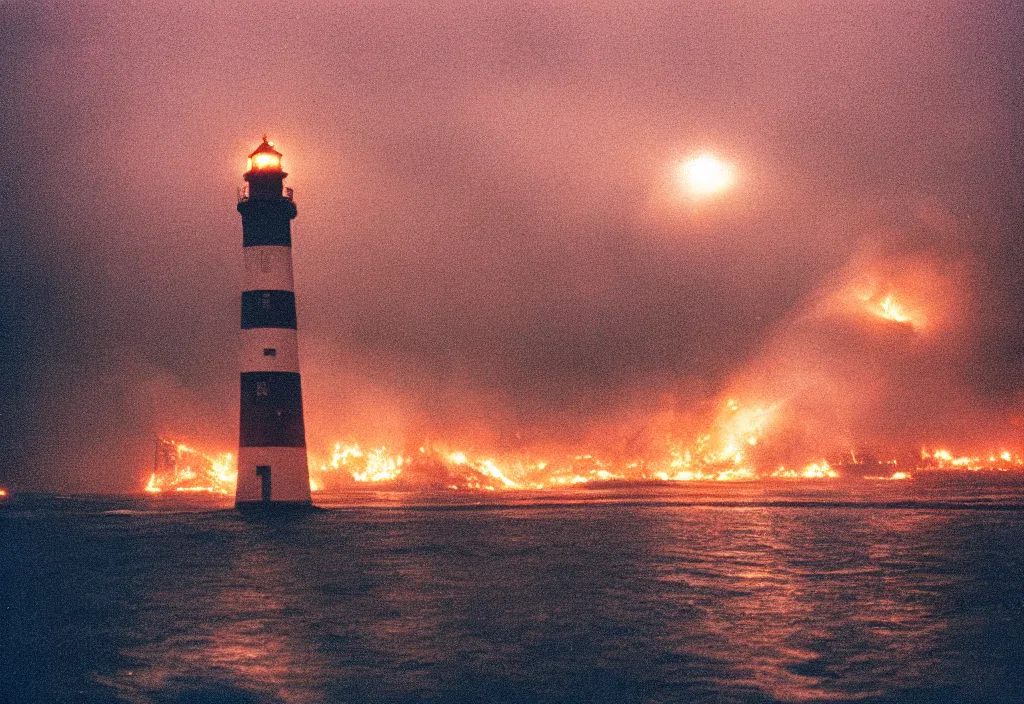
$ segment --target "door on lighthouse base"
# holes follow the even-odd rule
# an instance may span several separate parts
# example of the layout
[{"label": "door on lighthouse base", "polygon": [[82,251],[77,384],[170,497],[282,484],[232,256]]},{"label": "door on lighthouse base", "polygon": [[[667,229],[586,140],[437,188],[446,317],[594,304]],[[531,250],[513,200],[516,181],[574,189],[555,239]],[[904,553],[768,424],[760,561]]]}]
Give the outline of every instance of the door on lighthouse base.
[{"label": "door on lighthouse base", "polygon": [[271,473],[271,466],[265,465],[258,465],[255,470],[257,475],[261,480],[261,500],[265,502],[271,501],[272,496]]}]

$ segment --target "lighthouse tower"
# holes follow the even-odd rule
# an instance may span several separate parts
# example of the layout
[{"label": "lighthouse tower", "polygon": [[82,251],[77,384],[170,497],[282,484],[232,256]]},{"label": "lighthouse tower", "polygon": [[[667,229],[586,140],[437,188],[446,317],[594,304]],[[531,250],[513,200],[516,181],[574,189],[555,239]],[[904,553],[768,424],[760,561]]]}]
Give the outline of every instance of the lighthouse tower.
[{"label": "lighthouse tower", "polygon": [[311,506],[311,500],[304,427],[297,343],[297,324],[291,252],[291,221],[298,214],[290,188],[285,188],[280,155],[266,137],[251,156],[237,207],[242,217],[244,270],[241,300],[241,326],[240,355],[241,379],[240,438],[236,507],[241,510]]}]

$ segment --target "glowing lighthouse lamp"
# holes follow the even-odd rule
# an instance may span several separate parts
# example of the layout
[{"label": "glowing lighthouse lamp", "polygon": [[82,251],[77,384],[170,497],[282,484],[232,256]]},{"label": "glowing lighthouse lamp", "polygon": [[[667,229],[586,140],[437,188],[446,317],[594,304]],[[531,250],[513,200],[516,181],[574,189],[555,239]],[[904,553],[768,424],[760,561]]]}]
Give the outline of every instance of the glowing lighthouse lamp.
[{"label": "glowing lighthouse lamp", "polygon": [[249,157],[248,170],[243,177],[248,184],[240,193],[237,208],[242,217],[244,274],[241,298],[240,382],[241,398],[236,509],[257,510],[311,507],[311,501],[302,404],[297,339],[297,322],[291,251],[291,221],[297,214],[291,191],[282,184],[287,174],[282,170],[280,154],[264,136],[263,141]]}]

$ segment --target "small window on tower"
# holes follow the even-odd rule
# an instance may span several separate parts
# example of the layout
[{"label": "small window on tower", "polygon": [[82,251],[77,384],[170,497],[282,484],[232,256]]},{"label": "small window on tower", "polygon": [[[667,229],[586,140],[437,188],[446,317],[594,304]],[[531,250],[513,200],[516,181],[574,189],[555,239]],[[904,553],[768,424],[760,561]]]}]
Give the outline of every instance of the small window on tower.
[{"label": "small window on tower", "polygon": [[263,353],[265,357],[276,357],[276,348],[264,348]]},{"label": "small window on tower", "polygon": [[262,294],[262,308],[265,310],[270,310],[271,306],[270,294],[266,292]]},{"label": "small window on tower", "polygon": [[263,381],[259,381],[256,385],[256,397],[268,397],[268,391],[267,382]]}]

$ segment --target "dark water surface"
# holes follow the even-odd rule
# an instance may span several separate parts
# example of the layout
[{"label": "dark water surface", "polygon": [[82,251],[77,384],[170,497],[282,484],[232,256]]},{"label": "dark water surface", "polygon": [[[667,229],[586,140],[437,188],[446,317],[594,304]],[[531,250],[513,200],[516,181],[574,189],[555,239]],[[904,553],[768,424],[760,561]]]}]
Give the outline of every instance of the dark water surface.
[{"label": "dark water surface", "polygon": [[773,487],[761,484],[532,494],[434,495],[365,492],[331,498],[332,510],[289,520],[250,520],[205,499],[20,496],[0,508],[0,602],[2,606],[0,688],[4,702],[766,702],[775,701],[1024,702],[1024,484],[1009,480],[935,481]]}]

